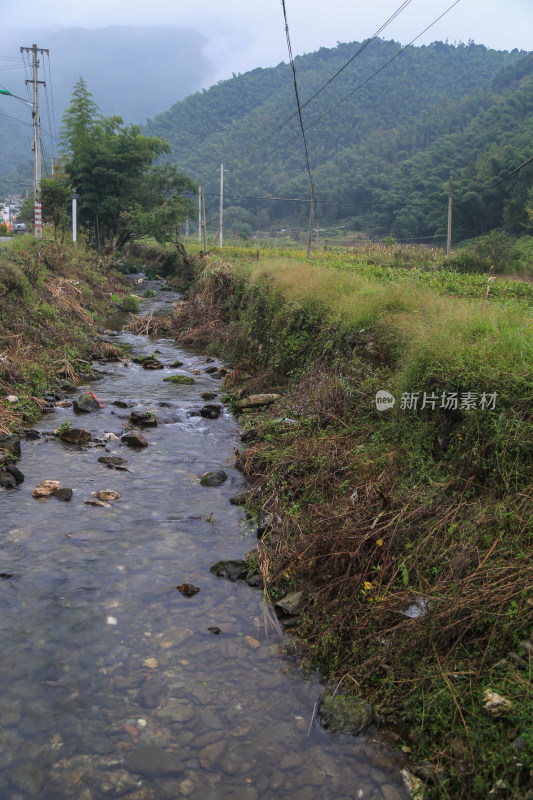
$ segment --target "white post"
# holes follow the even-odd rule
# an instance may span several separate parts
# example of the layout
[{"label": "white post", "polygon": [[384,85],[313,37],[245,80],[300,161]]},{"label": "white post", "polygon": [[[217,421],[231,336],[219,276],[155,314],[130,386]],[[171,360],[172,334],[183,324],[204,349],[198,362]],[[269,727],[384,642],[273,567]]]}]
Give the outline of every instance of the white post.
[{"label": "white post", "polygon": [[77,200],[79,196],[74,188],[71,195],[72,203],[72,237],[73,243],[77,243]]}]

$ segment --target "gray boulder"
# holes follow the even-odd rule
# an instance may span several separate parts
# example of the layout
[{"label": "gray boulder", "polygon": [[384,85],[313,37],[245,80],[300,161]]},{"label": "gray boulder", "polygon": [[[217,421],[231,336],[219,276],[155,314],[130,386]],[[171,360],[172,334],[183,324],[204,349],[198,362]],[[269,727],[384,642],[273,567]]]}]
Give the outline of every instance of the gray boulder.
[{"label": "gray boulder", "polygon": [[100,410],[102,407],[100,403],[92,392],[86,392],[73,401],[73,410],[79,413],[89,413],[93,411]]},{"label": "gray boulder", "polygon": [[200,484],[203,486],[215,487],[219,486],[226,481],[228,476],[223,470],[219,470],[219,471],[203,473],[200,479]]}]

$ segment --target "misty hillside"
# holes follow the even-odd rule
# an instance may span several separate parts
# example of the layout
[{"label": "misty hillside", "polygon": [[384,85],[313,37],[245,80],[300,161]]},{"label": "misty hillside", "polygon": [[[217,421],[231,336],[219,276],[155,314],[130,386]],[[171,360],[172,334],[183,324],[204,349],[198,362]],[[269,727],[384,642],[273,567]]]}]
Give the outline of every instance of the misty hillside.
[{"label": "misty hillside", "polygon": [[[47,81],[46,90],[41,89],[41,115],[45,146],[51,154],[52,144],[48,136],[49,128],[53,129],[52,106],[55,113],[55,126],[59,129],[63,112],[69,103],[74,82],[82,75],[104,115],[120,115],[126,122],[144,123],[147,118],[162,111],[208,82],[213,65],[201,54],[206,39],[196,31],[172,28],[113,26],[94,30],[82,29],[2,31],[0,42],[0,56],[19,57],[20,46],[29,47],[34,43],[50,50],[50,70],[41,71],[40,78]],[[32,173],[31,158],[31,112],[19,102],[2,96],[0,103],[0,195],[9,175],[31,180]],[[25,82],[27,75],[20,61],[20,69],[12,68],[1,73],[0,80],[9,90],[22,97],[27,97]]]},{"label": "misty hillside", "polygon": [[[410,48],[396,58],[401,46],[397,42],[378,40],[350,65],[303,110],[311,168],[318,198],[318,218],[325,224],[344,221],[351,226],[378,234],[389,233],[402,238],[442,235],[446,218],[447,184],[450,173],[459,181],[458,188],[474,193],[486,181],[521,163],[528,136],[521,133],[531,122],[531,60],[522,52],[495,51],[476,44],[454,46],[442,43]],[[304,224],[308,213],[307,204],[256,201],[245,196],[308,197],[310,192],[302,140],[296,115],[279,133],[261,141],[296,111],[291,67],[283,63],[272,69],[256,69],[186,98],[149,122],[145,130],[168,140],[173,147],[173,158],[211,193],[217,194],[219,164],[224,161],[226,207],[230,206],[228,218],[244,231],[280,220]],[[301,102],[313,95],[359,48],[354,42],[295,58]],[[458,235],[470,235],[472,224],[481,233],[484,220],[467,220],[458,213]],[[503,217],[505,197],[491,213],[491,226],[498,225]],[[520,223],[517,217],[511,221],[516,228]]]}]

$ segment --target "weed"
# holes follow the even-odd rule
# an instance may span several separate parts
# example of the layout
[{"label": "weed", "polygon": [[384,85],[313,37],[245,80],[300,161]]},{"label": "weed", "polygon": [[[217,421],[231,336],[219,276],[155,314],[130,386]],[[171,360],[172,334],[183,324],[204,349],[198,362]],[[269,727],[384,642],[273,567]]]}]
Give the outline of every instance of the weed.
[{"label": "weed", "polygon": [[137,313],[140,309],[140,298],[135,295],[124,295],[120,300],[119,307],[120,305],[121,310],[126,311],[130,313]]}]

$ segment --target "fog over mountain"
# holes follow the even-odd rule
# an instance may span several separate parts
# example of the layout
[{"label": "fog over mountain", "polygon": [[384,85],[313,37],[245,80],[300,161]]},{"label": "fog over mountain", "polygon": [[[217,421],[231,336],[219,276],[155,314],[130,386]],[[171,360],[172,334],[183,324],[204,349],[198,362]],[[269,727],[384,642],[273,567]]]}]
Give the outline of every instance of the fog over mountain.
[{"label": "fog over mountain", "polygon": [[[197,31],[181,28],[112,26],[98,29],[74,28],[11,29],[0,32],[0,85],[23,98],[28,96],[25,81],[31,74],[24,67],[19,47],[31,47],[33,43],[49,51],[49,72],[47,58],[42,60],[47,69],[40,71],[39,79],[47,81],[46,89],[41,86],[41,116],[45,147],[50,156],[55,149],[53,113],[56,131],[60,129],[62,114],[69,103],[74,84],[82,75],[103,115],[120,115],[125,122],[144,123],[146,119],[168,109],[172,104],[213,81],[214,65],[202,54],[208,40]],[[0,192],[6,188],[6,176],[18,173],[22,166],[25,175],[18,175],[22,184],[31,174],[31,113],[29,107],[11,98],[2,97],[0,104]]]},{"label": "fog over mountain", "polygon": [[[112,26],[93,30],[83,28],[47,29],[35,30],[27,29],[3,31],[0,37],[0,55],[18,57],[22,46],[28,47],[35,43],[41,48],[49,49],[55,110],[61,115],[69,101],[73,85],[80,76],[84,78],[97,103],[105,115],[118,114],[128,122],[144,122],[146,118],[165,110],[173,103],[210,82],[213,66],[201,52],[208,40],[197,31],[177,28]],[[9,72],[0,72],[0,81],[9,86],[10,90],[26,97],[24,81],[27,76],[22,68],[18,70],[12,68]]]}]

